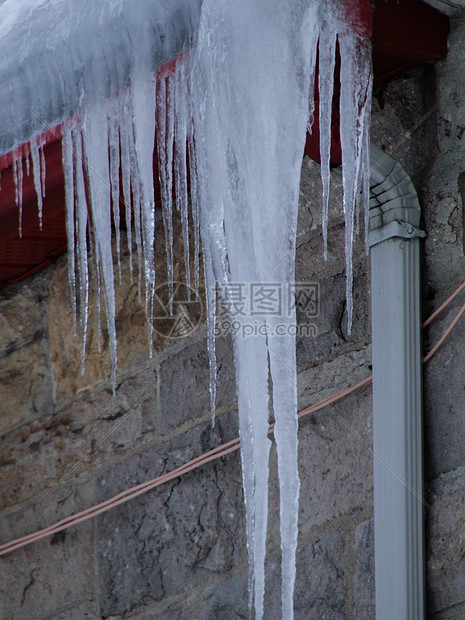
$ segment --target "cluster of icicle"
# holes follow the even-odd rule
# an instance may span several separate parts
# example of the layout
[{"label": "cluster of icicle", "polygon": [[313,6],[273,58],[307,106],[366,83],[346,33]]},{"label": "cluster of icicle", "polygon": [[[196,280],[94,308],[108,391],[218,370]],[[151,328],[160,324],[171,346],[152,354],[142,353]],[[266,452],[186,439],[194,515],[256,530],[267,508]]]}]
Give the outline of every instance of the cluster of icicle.
[{"label": "cluster of icicle", "polygon": [[[150,316],[156,282],[154,263],[155,234],[153,160],[154,147],[158,152],[169,281],[173,276],[173,207],[181,213],[187,284],[191,285],[188,226],[194,224],[195,264],[192,285],[198,290],[200,238],[205,275],[212,406],[215,402],[215,321],[217,286],[232,283],[290,283],[294,281],[295,243],[301,163],[307,127],[311,127],[315,78],[318,74],[323,196],[323,231],[325,246],[328,218],[330,126],[337,39],[341,58],[341,90],[340,103],[349,322],[351,318],[352,246],[356,200],[362,186],[368,196],[368,117],[370,106],[370,50],[365,41],[351,30],[336,5],[325,1],[275,0],[204,0],[198,32],[192,48],[179,57],[172,71],[152,74],[149,42],[142,37],[134,54],[130,83],[113,95],[82,107],[74,117],[63,125],[63,165],[65,174],[70,283],[81,308],[80,321],[84,356],[89,298],[89,243],[104,294],[114,381],[117,355],[112,237],[115,233],[119,265],[120,233],[120,198],[124,200],[128,248],[135,238],[147,309]],[[263,618],[270,440],[268,434],[270,411],[274,417],[280,488],[283,618],[292,619],[299,495],[297,444],[296,352],[294,335],[273,336],[277,323],[293,325],[296,311],[288,316],[253,316],[270,335],[242,337],[239,329],[234,340],[248,550],[250,561],[249,593],[256,620]],[[33,168],[40,212],[45,171],[38,139],[30,141]],[[22,182],[17,173],[18,202]],[[283,307],[292,306],[292,300],[283,300]]]}]

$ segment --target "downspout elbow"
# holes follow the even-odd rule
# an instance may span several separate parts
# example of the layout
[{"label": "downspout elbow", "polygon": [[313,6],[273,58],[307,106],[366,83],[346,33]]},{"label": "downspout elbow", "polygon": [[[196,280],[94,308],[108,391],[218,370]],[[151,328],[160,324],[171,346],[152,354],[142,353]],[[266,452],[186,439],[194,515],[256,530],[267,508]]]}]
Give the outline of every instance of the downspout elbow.
[{"label": "downspout elbow", "polygon": [[421,214],[421,210],[416,191],[409,176],[400,163],[393,158],[372,142],[370,151],[371,165],[369,215],[369,231],[368,240],[371,247],[391,237],[413,238],[418,237],[424,237],[425,233],[419,228]]}]

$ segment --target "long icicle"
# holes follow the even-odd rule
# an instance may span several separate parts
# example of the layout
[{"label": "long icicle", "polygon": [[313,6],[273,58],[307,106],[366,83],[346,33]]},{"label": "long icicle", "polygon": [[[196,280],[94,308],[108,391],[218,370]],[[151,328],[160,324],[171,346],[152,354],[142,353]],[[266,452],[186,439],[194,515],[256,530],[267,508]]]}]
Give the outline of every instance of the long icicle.
[{"label": "long icicle", "polygon": [[[292,620],[299,489],[297,458],[296,371],[295,338],[291,333],[296,319],[290,291],[293,280],[300,169],[309,112],[314,109],[313,92],[317,49],[319,40],[320,123],[323,194],[323,233],[326,252],[328,214],[331,107],[337,38],[341,56],[341,135],[343,168],[348,324],[352,321],[352,250],[355,206],[362,184],[367,194],[368,126],[371,87],[369,47],[363,37],[353,33],[345,20],[342,0],[331,2],[290,0],[284,4],[278,0],[204,0],[198,36],[189,59],[177,59],[174,74],[168,70],[154,80],[151,51],[151,32],[146,23],[132,34],[134,50],[128,80],[115,100],[98,96],[96,103],[84,105],[73,128],[64,126],[64,140],[75,148],[75,156],[63,151],[70,248],[70,273],[78,276],[84,361],[89,295],[86,233],[92,224],[91,242],[97,271],[99,307],[101,282],[105,303],[112,366],[111,377],[115,388],[117,369],[112,224],[119,230],[119,183],[126,205],[125,214],[132,275],[132,233],[134,229],[139,265],[139,296],[143,279],[149,323],[155,286],[154,247],[153,148],[156,141],[162,194],[169,287],[173,293],[173,190],[181,216],[187,282],[190,286],[187,182],[189,165],[191,213],[194,227],[194,284],[198,291],[200,237],[202,242],[206,291],[211,407],[214,414],[216,395],[216,356],[215,333],[217,285],[224,292],[229,286],[245,292],[247,312],[239,317],[240,328],[233,336],[238,395],[249,564],[249,593],[256,620],[264,615],[265,565],[270,441],[267,435],[271,384],[280,491],[283,618]],[[39,207],[45,191],[45,162],[43,146],[38,140],[31,143],[33,174]],[[20,219],[22,199],[22,150],[14,152],[13,172]],[[120,71],[112,56],[104,53],[95,70],[100,84],[107,72]],[[282,303],[275,315],[266,313],[273,293]],[[267,336],[244,336],[252,320]],[[257,291],[263,301],[259,312],[255,307]],[[276,336],[277,326],[285,326],[285,335]],[[87,192],[90,196],[91,220],[87,215]],[[119,263],[119,239],[116,243]]]}]

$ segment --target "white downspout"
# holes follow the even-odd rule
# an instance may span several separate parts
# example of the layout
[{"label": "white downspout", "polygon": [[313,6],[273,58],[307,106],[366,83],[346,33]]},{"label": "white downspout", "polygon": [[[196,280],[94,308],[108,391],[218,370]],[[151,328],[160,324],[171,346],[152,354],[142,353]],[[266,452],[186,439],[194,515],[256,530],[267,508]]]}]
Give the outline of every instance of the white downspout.
[{"label": "white downspout", "polygon": [[373,392],[374,502],[376,605],[376,620],[420,620],[424,618],[423,520],[422,500],[422,410],[421,385],[419,237],[425,234],[418,229],[420,221],[420,207],[415,189],[409,177],[401,165],[373,144],[371,150],[371,185],[369,242],[371,249]]}]

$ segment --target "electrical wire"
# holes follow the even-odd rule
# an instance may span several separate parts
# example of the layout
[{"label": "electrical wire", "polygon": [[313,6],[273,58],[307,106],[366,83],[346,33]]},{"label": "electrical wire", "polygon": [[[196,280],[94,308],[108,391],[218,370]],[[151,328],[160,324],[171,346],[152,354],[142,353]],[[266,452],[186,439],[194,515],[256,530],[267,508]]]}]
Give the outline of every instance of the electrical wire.
[{"label": "electrical wire", "polygon": [[[240,448],[240,441],[237,437],[189,461],[183,465],[167,473],[125,490],[109,499],[61,520],[48,527],[0,545],[0,557],[46,537],[93,518],[107,511],[180,476],[196,469],[207,463],[236,451]],[[372,384],[372,374],[357,383],[344,389],[313,405],[307,407],[298,412],[299,419],[307,415],[315,413],[331,404],[340,400],[357,390]],[[444,342],[465,312],[465,303],[464,303],[444,333],[423,359],[423,363],[428,362]],[[438,314],[444,310],[459,293],[465,289],[465,281],[445,301],[423,324],[425,328]],[[271,423],[268,433],[272,433],[275,425]]]}]

